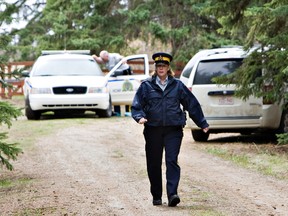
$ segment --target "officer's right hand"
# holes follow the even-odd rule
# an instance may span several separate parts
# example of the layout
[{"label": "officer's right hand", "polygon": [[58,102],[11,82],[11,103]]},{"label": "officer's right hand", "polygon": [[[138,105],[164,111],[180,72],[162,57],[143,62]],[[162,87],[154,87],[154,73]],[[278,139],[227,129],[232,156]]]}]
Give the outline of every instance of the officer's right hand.
[{"label": "officer's right hand", "polygon": [[147,119],[142,117],[138,122],[139,124],[143,124],[147,122]]}]

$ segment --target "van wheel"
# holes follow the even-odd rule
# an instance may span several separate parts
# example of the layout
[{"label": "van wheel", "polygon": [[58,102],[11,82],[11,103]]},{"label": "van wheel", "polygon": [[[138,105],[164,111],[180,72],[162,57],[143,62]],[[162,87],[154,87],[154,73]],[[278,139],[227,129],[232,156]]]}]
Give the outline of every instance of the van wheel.
[{"label": "van wheel", "polygon": [[277,133],[288,133],[288,110],[283,110],[281,120],[279,127],[277,131]]},{"label": "van wheel", "polygon": [[197,142],[205,142],[207,141],[209,136],[209,132],[205,133],[201,130],[191,130],[193,139]]}]

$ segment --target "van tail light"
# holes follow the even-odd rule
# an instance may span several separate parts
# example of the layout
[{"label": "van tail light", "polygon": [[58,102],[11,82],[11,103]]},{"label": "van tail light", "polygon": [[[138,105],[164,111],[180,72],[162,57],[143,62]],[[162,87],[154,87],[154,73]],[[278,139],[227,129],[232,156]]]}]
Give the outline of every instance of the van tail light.
[{"label": "van tail light", "polygon": [[192,87],[188,87],[188,88],[192,93]]},{"label": "van tail light", "polygon": [[[275,103],[274,102],[274,100],[273,102],[270,98],[269,100],[269,97],[263,96],[263,105],[267,105]],[[270,92],[273,90],[273,86],[271,85],[265,85],[264,88],[263,87],[265,93],[269,93]]]}]

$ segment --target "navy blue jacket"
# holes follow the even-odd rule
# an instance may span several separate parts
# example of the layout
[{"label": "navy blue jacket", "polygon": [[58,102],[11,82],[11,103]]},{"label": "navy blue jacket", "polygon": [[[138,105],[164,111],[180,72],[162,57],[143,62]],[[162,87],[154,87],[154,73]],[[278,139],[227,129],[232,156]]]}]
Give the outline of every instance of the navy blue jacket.
[{"label": "navy blue jacket", "polygon": [[[152,126],[184,126],[186,123],[186,117],[185,110],[187,110],[191,119],[194,121],[197,126],[201,128],[205,128],[209,126],[204,116],[200,105],[197,99],[191,92],[181,81],[170,76],[168,78],[168,83],[164,91],[157,85],[156,80],[156,76],[151,77],[142,82],[136,93],[131,107],[132,115],[133,119],[137,122],[143,117],[147,119],[145,125]],[[183,110],[181,107],[182,104]]]}]

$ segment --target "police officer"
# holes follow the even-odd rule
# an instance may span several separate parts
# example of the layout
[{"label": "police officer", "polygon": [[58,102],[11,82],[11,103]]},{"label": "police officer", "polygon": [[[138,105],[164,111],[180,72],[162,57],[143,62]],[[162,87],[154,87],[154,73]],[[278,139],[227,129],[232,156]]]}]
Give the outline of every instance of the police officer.
[{"label": "police officer", "polygon": [[[209,126],[204,116],[199,102],[191,92],[181,81],[174,78],[174,74],[170,67],[170,63],[173,59],[171,55],[167,53],[160,52],[153,54],[152,58],[155,62],[155,70],[150,78],[142,82],[134,98],[131,109],[134,120],[140,124],[144,124],[144,131],[146,158],[148,176],[150,183],[150,189],[153,199],[153,205],[162,205],[162,171],[161,167],[162,163],[163,150],[165,150],[166,174],[166,187],[168,199],[168,206],[175,207],[180,201],[177,190],[180,178],[180,168],[178,164],[178,157],[183,136],[183,128],[186,122],[185,110],[187,110],[190,117],[205,133],[209,131]],[[183,110],[180,108],[182,104]]]}]

